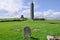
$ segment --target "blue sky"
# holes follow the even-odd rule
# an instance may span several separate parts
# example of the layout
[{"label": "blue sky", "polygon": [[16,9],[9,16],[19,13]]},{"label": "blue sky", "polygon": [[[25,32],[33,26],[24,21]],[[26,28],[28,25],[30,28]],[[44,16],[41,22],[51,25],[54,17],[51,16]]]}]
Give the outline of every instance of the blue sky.
[{"label": "blue sky", "polygon": [[50,9],[52,10],[59,11],[60,11],[60,0],[38,0],[38,2],[37,2],[40,6],[40,10],[38,11],[46,11]]},{"label": "blue sky", "polygon": [[[19,16],[24,15],[24,17],[30,18],[30,4],[31,0],[0,0],[0,18],[12,18],[21,17]],[[35,18],[40,18],[53,19],[60,19],[60,0],[33,0],[34,2],[34,6],[35,10],[34,8],[34,14]]]}]

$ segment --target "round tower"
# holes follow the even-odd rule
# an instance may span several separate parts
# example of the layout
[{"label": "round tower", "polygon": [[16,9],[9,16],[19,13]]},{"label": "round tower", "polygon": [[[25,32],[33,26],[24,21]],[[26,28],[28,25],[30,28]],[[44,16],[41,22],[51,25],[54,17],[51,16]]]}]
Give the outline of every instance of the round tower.
[{"label": "round tower", "polygon": [[34,4],[32,0],[31,4],[30,13],[30,17],[33,21],[34,17]]}]

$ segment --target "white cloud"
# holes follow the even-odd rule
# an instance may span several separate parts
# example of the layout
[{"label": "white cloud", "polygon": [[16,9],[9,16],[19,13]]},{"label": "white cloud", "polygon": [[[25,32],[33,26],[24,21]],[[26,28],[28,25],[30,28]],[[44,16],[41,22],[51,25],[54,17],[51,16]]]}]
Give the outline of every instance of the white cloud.
[{"label": "white cloud", "polygon": [[23,11],[22,14],[23,15],[25,16],[23,17],[30,18],[30,9],[27,9]]},{"label": "white cloud", "polygon": [[0,9],[4,9],[8,11],[13,11],[13,12],[18,10],[22,8],[22,2],[21,1],[23,0],[0,0]]},{"label": "white cloud", "polygon": [[[28,2],[28,5],[24,5],[24,4],[23,0],[0,0],[0,12],[2,10],[2,14],[4,12],[5,12],[6,17],[7,16],[14,17],[21,17],[19,16],[24,15],[24,17],[29,18],[30,18],[30,4]],[[49,11],[38,12],[40,11],[35,11],[34,14],[35,18],[41,18],[42,17],[48,19],[60,19],[60,12],[57,12],[53,10],[47,10]],[[34,3],[35,5],[34,4],[36,10],[38,8],[41,6],[38,6],[38,5]],[[22,8],[26,10],[24,10],[19,12],[18,11],[22,9]],[[4,10],[5,10],[6,11],[4,11]],[[0,14],[1,14],[1,13],[0,13]]]},{"label": "white cloud", "polygon": [[[6,16],[17,16],[15,12],[17,12],[17,11],[22,9],[23,7],[23,0],[0,0],[0,10],[5,10],[9,12],[5,13]],[[0,12],[0,14],[1,14],[1,13]]]},{"label": "white cloud", "polygon": [[[27,12],[24,11],[28,11],[28,13],[29,15],[29,11],[27,10],[30,10],[30,4],[26,3],[29,5],[24,5],[24,0],[0,0],[0,10],[4,10],[8,12],[7,13],[3,13],[8,17],[17,17],[15,16],[19,17],[21,17],[19,16],[23,14],[27,16],[24,17],[28,17],[27,14]],[[23,11],[21,12],[23,13],[18,14],[17,12],[23,8],[23,9],[27,9]],[[38,6],[35,6],[35,8],[38,8]],[[0,14],[2,14],[1,12]],[[26,14],[24,14],[24,13],[25,13]]]},{"label": "white cloud", "polygon": [[38,13],[42,15],[38,15],[37,13],[38,17],[42,17],[48,19],[60,19],[60,12],[57,12],[53,10],[47,10],[49,11],[45,11]]},{"label": "white cloud", "polygon": [[[41,18],[52,19],[60,19],[60,12],[56,12],[53,10],[47,10],[49,11],[38,12],[34,12],[34,17],[37,18]],[[31,10],[27,9],[22,12],[22,13],[25,17],[30,18],[30,11]]]}]

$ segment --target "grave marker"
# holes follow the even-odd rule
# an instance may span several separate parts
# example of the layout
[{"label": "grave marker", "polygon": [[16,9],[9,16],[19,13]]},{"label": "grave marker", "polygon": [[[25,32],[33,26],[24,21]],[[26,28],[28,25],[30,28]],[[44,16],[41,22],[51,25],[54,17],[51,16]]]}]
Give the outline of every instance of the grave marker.
[{"label": "grave marker", "polygon": [[31,30],[29,26],[26,26],[24,29],[24,39],[30,39],[31,35]]}]

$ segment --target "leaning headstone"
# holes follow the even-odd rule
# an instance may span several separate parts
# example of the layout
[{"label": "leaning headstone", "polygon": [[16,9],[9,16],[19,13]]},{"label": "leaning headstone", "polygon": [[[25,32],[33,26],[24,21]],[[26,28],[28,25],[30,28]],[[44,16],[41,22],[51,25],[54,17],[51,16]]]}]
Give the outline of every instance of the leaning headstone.
[{"label": "leaning headstone", "polygon": [[29,40],[31,36],[31,30],[29,26],[26,26],[24,29],[24,39],[25,39]]}]

